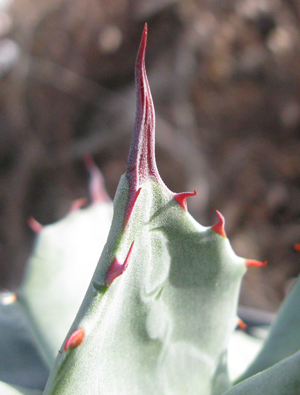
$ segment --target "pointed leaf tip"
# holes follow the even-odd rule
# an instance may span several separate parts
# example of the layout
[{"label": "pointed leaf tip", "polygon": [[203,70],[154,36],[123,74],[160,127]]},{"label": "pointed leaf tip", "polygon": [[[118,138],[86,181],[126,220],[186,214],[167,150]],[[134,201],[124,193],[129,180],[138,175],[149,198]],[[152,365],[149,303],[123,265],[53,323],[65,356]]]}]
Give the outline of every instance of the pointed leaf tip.
[{"label": "pointed leaf tip", "polygon": [[129,182],[131,192],[136,191],[142,183],[150,177],[154,178],[158,183],[164,184],[161,180],[157,169],[155,157],[155,118],[154,107],[148,80],[145,67],[145,55],[147,40],[147,25],[145,25],[136,61],[135,70],[135,77],[137,102],[136,107],[136,116],[133,135],[127,165],[127,178]]},{"label": "pointed leaf tip", "polygon": [[261,262],[256,260],[246,259],[245,262],[247,268],[252,267],[262,267],[267,265],[268,263],[268,261]]},{"label": "pointed leaf tip", "polygon": [[64,348],[65,351],[76,348],[77,347],[83,342],[85,334],[85,332],[83,328],[79,328],[73,332],[68,338],[66,341]]},{"label": "pointed leaf tip", "polygon": [[174,193],[174,198],[181,207],[186,211],[187,211],[187,204],[186,200],[188,197],[195,196],[197,194],[195,189],[194,192],[186,192],[175,194]]},{"label": "pointed leaf tip", "polygon": [[35,217],[30,217],[27,222],[32,231],[33,231],[37,234],[41,232],[43,228],[43,227],[38,221],[33,218]]},{"label": "pointed leaf tip", "polygon": [[123,264],[120,264],[116,257],[113,262],[109,268],[105,279],[105,285],[107,286],[111,285],[111,283],[127,269],[129,261],[130,256],[132,252],[134,241],[133,241]]},{"label": "pointed leaf tip", "polygon": [[225,238],[226,237],[225,228],[225,219],[221,213],[217,210],[216,211],[219,219],[217,223],[211,227],[211,230]]}]

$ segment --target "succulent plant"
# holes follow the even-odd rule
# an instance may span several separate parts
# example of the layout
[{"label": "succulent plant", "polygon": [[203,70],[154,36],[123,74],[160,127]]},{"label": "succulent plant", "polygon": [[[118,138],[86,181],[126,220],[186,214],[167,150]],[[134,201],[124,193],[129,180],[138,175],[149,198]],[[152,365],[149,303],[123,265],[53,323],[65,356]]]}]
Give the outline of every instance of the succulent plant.
[{"label": "succulent plant", "polygon": [[229,338],[237,323],[236,313],[240,282],[247,266],[260,263],[244,259],[235,255],[225,234],[223,216],[218,212],[219,221],[213,227],[203,227],[194,220],[187,211],[186,199],[197,192],[172,193],[161,180],[156,166],[154,148],[154,130],[155,118],[153,104],[145,69],[145,55],[147,30],[145,26],[136,62],[137,111],[133,137],[127,165],[127,173],[121,177],[114,201],[114,214],[109,236],[84,301],[61,349],[45,390],[45,394],[70,395],[89,393],[94,395],[107,394],[221,394],[230,386],[227,373],[226,354]]},{"label": "succulent plant", "polygon": [[[225,232],[223,216],[217,211],[218,221],[214,226],[203,227],[188,213],[186,200],[197,192],[172,193],[164,184],[156,167],[154,148],[155,114],[145,68],[145,57],[147,30],[145,26],[136,62],[136,81],[137,103],[136,121],[127,166],[127,172],[121,178],[113,204],[113,217],[106,244],[104,245],[112,212],[111,203],[99,198],[99,175],[91,160],[87,159],[91,174],[92,194],[98,202],[87,208],[73,212],[56,224],[42,228],[31,219],[32,226],[39,232],[37,245],[19,294],[18,308],[25,312],[32,331],[45,358],[51,367],[58,346],[62,343],[45,389],[44,395],[231,395],[244,394],[299,395],[300,389],[299,280],[283,305],[271,329],[270,336],[256,360],[241,378],[241,382],[232,387],[228,376],[227,357],[228,342],[238,322],[236,311],[241,280],[248,266],[261,266],[265,263],[238,257],[232,249]],[[39,391],[16,387],[0,382],[0,395],[38,395]],[[95,270],[97,257],[104,244],[103,252]],[[81,271],[88,264],[86,276]],[[89,287],[80,307],[84,292]],[[71,325],[78,308],[77,316]]]}]

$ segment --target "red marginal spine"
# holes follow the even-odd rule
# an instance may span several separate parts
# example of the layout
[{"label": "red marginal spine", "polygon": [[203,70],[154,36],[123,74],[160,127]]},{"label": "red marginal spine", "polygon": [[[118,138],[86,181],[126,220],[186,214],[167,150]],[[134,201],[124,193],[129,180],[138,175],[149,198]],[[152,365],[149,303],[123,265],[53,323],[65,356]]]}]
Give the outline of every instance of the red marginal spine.
[{"label": "red marginal spine", "polygon": [[73,349],[79,346],[83,341],[85,336],[85,332],[83,328],[79,328],[73,332],[66,341],[65,346],[64,344],[64,349],[66,352],[71,349]]},{"label": "red marginal spine", "polygon": [[81,198],[74,200],[71,206],[70,212],[72,213],[77,211],[81,208],[87,204],[87,199],[85,198]]},{"label": "red marginal spine", "polygon": [[37,234],[41,232],[43,228],[43,224],[42,226],[37,220],[36,221],[34,217],[30,217],[27,222],[28,222],[28,224],[32,231],[33,231]]},{"label": "red marginal spine", "polygon": [[245,262],[247,268],[252,267],[262,267],[267,265],[268,263],[268,261],[261,262],[256,260],[246,259]]},{"label": "red marginal spine", "polygon": [[124,229],[128,223],[135,205],[135,204],[140,193],[142,188],[139,188],[133,196],[134,197],[130,200],[129,200],[126,211],[125,216]]},{"label": "red marginal spine", "polygon": [[108,270],[105,280],[105,285],[108,286],[118,277],[127,269],[129,261],[132,251],[134,243],[134,241],[133,241],[123,264],[120,264],[117,258],[115,258]]},{"label": "red marginal spine", "polygon": [[300,243],[296,243],[295,242],[294,247],[295,250],[300,252]]},{"label": "red marginal spine", "polygon": [[174,198],[181,207],[186,211],[187,211],[187,204],[186,200],[188,197],[195,196],[196,194],[196,190],[193,191],[195,192],[186,192],[175,194],[174,193]]},{"label": "red marginal spine", "polygon": [[217,223],[210,228],[216,233],[220,235],[225,238],[226,237],[225,228],[225,219],[222,214],[218,211],[216,211],[217,214],[219,219]]}]

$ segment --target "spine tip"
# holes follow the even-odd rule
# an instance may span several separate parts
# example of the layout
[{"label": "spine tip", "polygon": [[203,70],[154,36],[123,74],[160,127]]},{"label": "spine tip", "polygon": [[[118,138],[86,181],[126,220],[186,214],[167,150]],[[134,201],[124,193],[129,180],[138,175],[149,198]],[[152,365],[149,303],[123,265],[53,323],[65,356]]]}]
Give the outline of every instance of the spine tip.
[{"label": "spine tip", "polygon": [[217,223],[210,228],[216,233],[220,235],[225,238],[226,237],[225,228],[225,219],[222,214],[218,211],[216,209],[216,212],[218,216],[219,219]]},{"label": "spine tip", "polygon": [[294,249],[299,252],[300,252],[300,243],[296,243],[295,245],[294,243]]},{"label": "spine tip", "polygon": [[267,265],[268,263],[268,261],[261,262],[256,260],[246,259],[245,262],[247,268],[252,267],[262,267]]},{"label": "spine tip", "polygon": [[179,193],[174,195],[174,198],[181,207],[186,211],[187,211],[187,204],[186,200],[188,197],[195,196],[196,194],[196,190],[193,191],[195,192],[187,192]]}]

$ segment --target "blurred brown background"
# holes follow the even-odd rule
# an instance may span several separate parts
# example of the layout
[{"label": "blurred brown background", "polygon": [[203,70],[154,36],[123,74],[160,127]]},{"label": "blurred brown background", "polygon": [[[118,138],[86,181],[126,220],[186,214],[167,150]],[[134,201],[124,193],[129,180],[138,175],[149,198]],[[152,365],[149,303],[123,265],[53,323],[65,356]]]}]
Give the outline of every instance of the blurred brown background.
[{"label": "blurred brown background", "polygon": [[270,262],[268,266],[260,269],[250,268],[244,281],[241,299],[242,304],[275,311],[284,295],[290,281],[300,271],[300,254],[292,248],[300,239],[300,3],[296,0],[66,0],[0,0],[0,7],[0,231],[0,288],[15,289],[18,285],[35,236],[27,224],[28,217],[33,216],[44,225],[64,216],[74,199],[88,195],[86,170],[82,158],[87,152],[91,153],[104,175],[109,194],[113,198],[120,175],[124,174],[135,114],[134,63],[144,23],[148,22],[149,34],[147,54],[147,69],[157,114],[157,161],[162,178],[172,191],[197,190],[197,196],[188,200],[189,210],[203,225],[210,225],[217,221],[215,210],[220,210],[226,218],[226,231],[238,255]]}]

